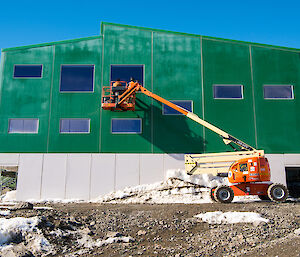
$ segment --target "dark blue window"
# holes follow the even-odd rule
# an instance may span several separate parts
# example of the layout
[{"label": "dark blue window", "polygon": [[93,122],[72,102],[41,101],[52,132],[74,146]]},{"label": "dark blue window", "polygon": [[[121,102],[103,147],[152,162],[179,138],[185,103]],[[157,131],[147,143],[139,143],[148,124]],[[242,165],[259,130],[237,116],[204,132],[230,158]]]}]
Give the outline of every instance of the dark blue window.
[{"label": "dark blue window", "polygon": [[38,133],[38,119],[9,119],[9,127],[8,132],[11,133]]},{"label": "dark blue window", "polygon": [[89,133],[90,131],[90,119],[61,119],[60,122],[60,133]]},{"label": "dark blue window", "polygon": [[213,85],[213,94],[215,99],[243,99],[243,89],[242,85]]},{"label": "dark blue window", "polygon": [[143,65],[111,65],[111,81],[115,81],[119,79],[121,80],[119,81],[124,81],[129,82],[131,77],[132,77],[136,80],[142,85],[144,85],[144,78]]},{"label": "dark blue window", "polygon": [[42,77],[42,65],[15,65],[14,68],[14,78],[35,78]]},{"label": "dark blue window", "polygon": [[111,128],[112,133],[130,133],[134,134],[137,133],[142,133],[142,120],[140,119],[112,119]]},{"label": "dark blue window", "polygon": [[[172,101],[169,101],[191,112],[193,112],[192,107],[192,101],[190,100],[176,100]],[[166,115],[183,115],[183,114],[166,105],[163,104],[163,114]]]},{"label": "dark blue window", "polygon": [[291,85],[264,85],[264,98],[267,99],[292,99],[294,98],[293,93],[293,86]]},{"label": "dark blue window", "polygon": [[94,66],[92,65],[62,65],[61,70],[60,92],[88,92],[93,91],[94,79]]}]

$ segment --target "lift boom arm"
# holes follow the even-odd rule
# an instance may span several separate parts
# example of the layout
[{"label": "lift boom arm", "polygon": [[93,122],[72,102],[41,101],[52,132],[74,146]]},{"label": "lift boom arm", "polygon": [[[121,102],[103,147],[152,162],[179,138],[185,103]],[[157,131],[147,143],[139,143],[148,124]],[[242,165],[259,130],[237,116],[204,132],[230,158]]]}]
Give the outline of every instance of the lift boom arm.
[{"label": "lift boom arm", "polygon": [[256,149],[240,140],[232,136],[226,132],[211,124],[202,119],[195,114],[186,110],[167,100],[151,92],[137,82],[132,86],[132,87],[128,89],[120,96],[120,100],[118,104],[119,105],[128,99],[134,93],[139,91],[152,98],[170,107],[186,116],[191,119],[207,128],[221,136],[225,144],[229,144],[233,143],[240,147],[242,149],[240,150],[256,151]]}]

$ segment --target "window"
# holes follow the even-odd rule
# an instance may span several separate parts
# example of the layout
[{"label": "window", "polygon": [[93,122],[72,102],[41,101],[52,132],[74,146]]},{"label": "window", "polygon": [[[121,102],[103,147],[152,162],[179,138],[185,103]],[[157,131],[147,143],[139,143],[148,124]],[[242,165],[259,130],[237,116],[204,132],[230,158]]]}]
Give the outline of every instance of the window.
[{"label": "window", "polygon": [[94,81],[94,65],[63,65],[61,66],[61,70],[60,91],[63,92],[91,92],[93,91]]},{"label": "window", "polygon": [[38,78],[42,77],[42,65],[14,65],[14,73],[13,77],[16,78]]},{"label": "window", "polygon": [[[191,112],[193,112],[192,101],[190,100],[172,100],[174,101],[169,101]],[[163,115],[183,115],[183,114],[164,104],[163,105]]]},{"label": "window", "polygon": [[9,125],[8,132],[11,133],[38,133],[38,119],[9,119]]},{"label": "window", "polygon": [[132,77],[136,80],[142,85],[144,85],[144,66],[142,65],[111,65],[111,81],[115,81],[119,79],[122,81],[124,81],[129,82],[131,77]]},{"label": "window", "polygon": [[243,86],[241,85],[231,85],[227,84],[229,85],[213,85],[213,91],[214,99],[243,99]]},{"label": "window", "polygon": [[111,125],[111,129],[112,133],[121,134],[137,134],[142,133],[142,120],[137,118],[135,119],[121,119],[113,118],[112,121]]},{"label": "window", "polygon": [[293,90],[293,86],[291,85],[264,85],[264,99],[294,99]]},{"label": "window", "polygon": [[247,163],[241,163],[240,166],[240,172],[247,172],[248,170],[248,168]]},{"label": "window", "polygon": [[60,133],[90,133],[90,119],[61,119],[60,122]]}]

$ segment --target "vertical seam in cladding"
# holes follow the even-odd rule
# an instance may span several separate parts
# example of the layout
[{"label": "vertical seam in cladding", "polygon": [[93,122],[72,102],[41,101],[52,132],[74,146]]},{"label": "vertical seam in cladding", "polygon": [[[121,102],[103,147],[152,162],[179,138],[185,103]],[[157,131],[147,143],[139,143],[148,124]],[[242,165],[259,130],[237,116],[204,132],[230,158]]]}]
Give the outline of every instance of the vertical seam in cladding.
[{"label": "vertical seam in cladding", "polygon": [[3,72],[4,74],[4,64],[6,59],[5,56],[6,56],[4,51],[3,53],[2,51],[2,57],[0,69],[0,107],[2,103],[2,93],[3,87],[4,77]]},{"label": "vertical seam in cladding", "polygon": [[138,181],[139,185],[141,185],[141,173],[140,175],[141,171],[141,154],[138,154],[139,158],[139,162],[138,173],[139,174]]},{"label": "vertical seam in cladding", "polygon": [[[202,92],[201,90],[202,96],[202,119],[205,120],[205,112],[204,95],[204,78],[203,61],[203,39],[201,35],[200,38],[200,49],[201,61],[200,65],[201,81],[201,86]],[[203,125],[203,153],[205,153],[205,128]]]},{"label": "vertical seam in cladding", "polygon": [[90,165],[89,180],[89,184],[88,188],[89,188],[88,198],[90,201],[91,197],[91,180],[92,182],[91,177],[92,172],[93,158],[93,154],[90,154]]},{"label": "vertical seam in cladding", "polygon": [[68,169],[68,164],[69,154],[66,154],[66,167],[65,178],[65,182],[64,195],[64,199],[66,199],[67,183]]},{"label": "vertical seam in cladding", "polygon": [[252,54],[252,50],[251,45],[249,45],[249,49],[250,65],[251,76],[252,88],[252,93],[253,109],[254,126],[255,138],[256,149],[258,146],[257,132],[256,115],[255,98],[254,91],[254,80],[253,71]]},{"label": "vertical seam in cladding", "polygon": [[[103,24],[103,28],[102,35],[103,33],[102,43],[102,47],[101,66],[101,83],[100,94],[102,94],[103,82],[104,64],[104,40],[105,36],[104,35],[105,27]],[[101,147],[102,139],[101,141],[102,133],[102,103],[101,101],[100,103],[100,107],[99,128],[99,153],[101,153]],[[102,99],[100,100],[102,101]],[[102,98],[102,95],[101,96]]]},{"label": "vertical seam in cladding", "polygon": [[42,167],[41,171],[40,186],[40,199],[42,199],[42,194],[43,184],[43,180],[44,166],[44,155],[46,154],[42,154]]},{"label": "vertical seam in cladding", "polygon": [[48,126],[48,131],[47,140],[46,151],[47,153],[49,152],[49,148],[50,132],[50,128],[51,116],[52,100],[53,95],[52,94],[53,90],[54,74],[55,54],[55,44],[53,47],[52,68],[52,72],[50,88],[50,97],[49,101],[50,101],[49,105],[49,109]]},{"label": "vertical seam in cladding", "polygon": [[115,152],[114,157],[115,157],[114,160],[114,191],[116,191],[116,174],[117,166],[116,168],[117,164],[117,160],[115,159],[117,159],[117,155]]},{"label": "vertical seam in cladding", "polygon": [[[151,90],[153,93],[153,69],[154,71],[153,63],[154,57],[153,59],[154,52],[153,54],[154,46],[154,34],[152,30],[151,39]],[[151,98],[151,153],[155,152],[154,151],[154,146],[153,148],[154,140],[154,127],[153,120],[154,122],[153,115],[153,98]]]}]

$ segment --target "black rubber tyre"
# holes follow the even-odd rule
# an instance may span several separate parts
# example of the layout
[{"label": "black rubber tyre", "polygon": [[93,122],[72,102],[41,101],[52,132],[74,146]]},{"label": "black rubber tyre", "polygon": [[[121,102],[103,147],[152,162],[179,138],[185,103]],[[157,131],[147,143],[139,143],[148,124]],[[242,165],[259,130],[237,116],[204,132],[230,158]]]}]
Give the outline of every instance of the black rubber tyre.
[{"label": "black rubber tyre", "polygon": [[285,202],[287,198],[289,193],[288,194],[288,189],[283,185],[282,184],[278,184],[274,183],[275,184],[271,184],[268,189],[268,197],[274,202]]},{"label": "black rubber tyre", "polygon": [[258,195],[259,199],[262,200],[266,201],[270,201],[270,197],[269,199],[268,195]]},{"label": "black rubber tyre", "polygon": [[212,201],[213,202],[217,202],[217,201],[214,196],[213,191],[213,190],[217,188],[215,187],[214,187],[210,189],[209,196]]},{"label": "black rubber tyre", "polygon": [[232,201],[234,197],[234,193],[232,189],[228,186],[226,186],[222,185],[224,186],[219,186],[215,189],[214,194],[214,198],[219,202],[224,203],[228,203],[232,202]]}]

